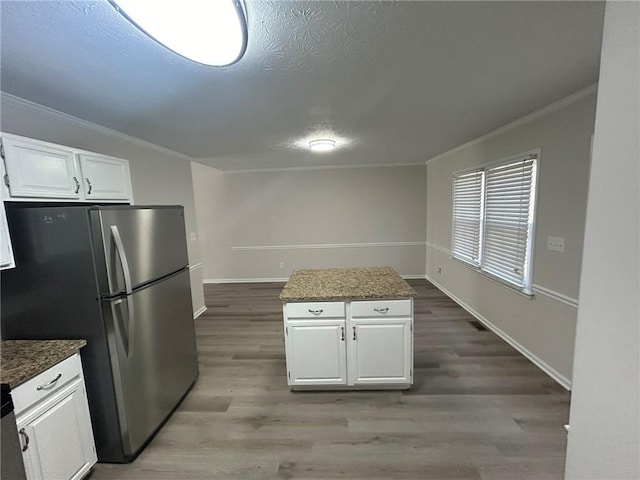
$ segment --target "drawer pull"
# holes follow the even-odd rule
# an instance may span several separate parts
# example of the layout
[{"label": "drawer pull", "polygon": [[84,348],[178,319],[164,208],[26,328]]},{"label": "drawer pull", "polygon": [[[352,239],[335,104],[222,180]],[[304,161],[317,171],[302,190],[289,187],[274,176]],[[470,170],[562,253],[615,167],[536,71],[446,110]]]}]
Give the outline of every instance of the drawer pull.
[{"label": "drawer pull", "polygon": [[86,178],[85,179],[88,186],[88,190],[87,193],[89,196],[92,192],[92,185],[90,180],[88,177]]},{"label": "drawer pull", "polygon": [[344,341],[345,339],[345,330],[344,326],[341,326],[341,341]]},{"label": "drawer pull", "polygon": [[78,194],[80,188],[80,184],[76,176],[72,177],[73,181],[74,180],[76,187],[76,188],[74,192],[76,194]]},{"label": "drawer pull", "polygon": [[308,312],[314,315],[318,315],[322,313],[323,311],[323,309],[319,309],[315,310],[309,309]]},{"label": "drawer pull", "polygon": [[44,384],[38,385],[36,388],[37,391],[44,390],[49,388],[55,385],[62,376],[60,372],[54,379]]},{"label": "drawer pull", "polygon": [[24,428],[19,429],[19,434],[25,439],[24,444],[21,445],[21,449],[23,453],[24,452],[28,449],[30,439]]},{"label": "drawer pull", "polygon": [[374,311],[382,314],[383,313],[387,313],[389,310],[389,308],[387,307],[383,308],[374,308]]},{"label": "drawer pull", "polygon": [[356,331],[356,326],[353,326],[353,339],[354,341],[357,340]]}]

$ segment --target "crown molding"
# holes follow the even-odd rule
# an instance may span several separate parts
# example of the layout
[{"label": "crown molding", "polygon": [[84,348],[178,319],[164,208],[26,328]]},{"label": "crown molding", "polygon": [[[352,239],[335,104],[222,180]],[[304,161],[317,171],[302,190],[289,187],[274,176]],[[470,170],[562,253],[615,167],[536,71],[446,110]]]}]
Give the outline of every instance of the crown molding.
[{"label": "crown molding", "polygon": [[53,117],[57,120],[82,128],[87,128],[105,135],[143,147],[152,149],[156,151],[174,156],[190,161],[195,160],[191,157],[184,154],[152,143],[106,127],[39,104],[5,92],[0,92],[0,96],[2,103],[41,114],[45,114]]},{"label": "crown molding", "polygon": [[573,103],[595,94],[597,94],[598,82],[587,87],[542,108],[513,121],[494,130],[479,137],[433,157],[425,162],[427,164],[437,161],[449,155],[466,149],[482,142],[488,139],[514,129],[559,110]]},{"label": "crown molding", "polygon": [[327,165],[317,166],[295,167],[282,167],[270,168],[252,169],[230,170],[225,170],[203,163],[201,159],[194,159],[193,161],[203,164],[212,168],[216,168],[227,174],[258,173],[278,172],[301,171],[329,170],[336,169],[347,169],[370,168],[384,168],[407,167],[424,167],[424,163],[422,161],[418,163],[379,164],[342,165]]}]

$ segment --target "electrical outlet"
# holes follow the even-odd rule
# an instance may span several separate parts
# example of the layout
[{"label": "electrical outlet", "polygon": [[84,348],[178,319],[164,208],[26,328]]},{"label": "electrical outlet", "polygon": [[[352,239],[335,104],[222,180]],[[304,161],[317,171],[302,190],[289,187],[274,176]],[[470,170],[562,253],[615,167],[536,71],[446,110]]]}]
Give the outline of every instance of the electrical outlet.
[{"label": "electrical outlet", "polygon": [[190,232],[190,240],[191,242],[195,242],[197,238],[195,232]]},{"label": "electrical outlet", "polygon": [[560,237],[548,236],[547,247],[547,249],[560,252],[564,252],[565,250],[565,239],[564,237]]},{"label": "electrical outlet", "polygon": [[285,264],[284,262],[280,262],[280,269],[284,269],[285,268]]}]

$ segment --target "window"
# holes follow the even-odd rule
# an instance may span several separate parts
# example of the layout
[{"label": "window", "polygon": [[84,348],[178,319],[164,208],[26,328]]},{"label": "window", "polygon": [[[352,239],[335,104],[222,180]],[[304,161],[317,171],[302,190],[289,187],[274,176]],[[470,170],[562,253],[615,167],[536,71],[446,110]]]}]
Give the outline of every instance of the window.
[{"label": "window", "polygon": [[531,265],[535,202],[537,154],[527,154],[511,160],[468,171],[454,174],[453,183],[453,217],[452,250],[453,256],[475,267],[484,273],[526,293],[531,294]]}]

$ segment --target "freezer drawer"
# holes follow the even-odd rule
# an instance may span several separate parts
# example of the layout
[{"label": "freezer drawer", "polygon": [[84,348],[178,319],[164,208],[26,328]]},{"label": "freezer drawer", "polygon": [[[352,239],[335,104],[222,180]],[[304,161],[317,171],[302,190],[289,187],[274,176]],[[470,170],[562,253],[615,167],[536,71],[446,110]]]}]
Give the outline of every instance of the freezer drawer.
[{"label": "freezer drawer", "polygon": [[102,302],[114,380],[118,413],[120,421],[124,455],[130,456],[140,449],[171,412],[196,379],[198,374],[197,354],[190,293],[189,273],[187,269],[137,291],[131,295]]},{"label": "freezer drawer", "polygon": [[175,272],[188,265],[183,207],[178,206],[166,207],[100,207],[91,210],[92,226],[95,238],[96,262],[102,268],[98,268],[101,293],[105,296],[113,295],[136,289],[140,286]]}]

